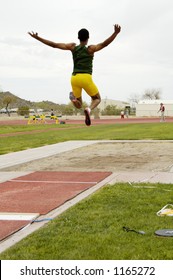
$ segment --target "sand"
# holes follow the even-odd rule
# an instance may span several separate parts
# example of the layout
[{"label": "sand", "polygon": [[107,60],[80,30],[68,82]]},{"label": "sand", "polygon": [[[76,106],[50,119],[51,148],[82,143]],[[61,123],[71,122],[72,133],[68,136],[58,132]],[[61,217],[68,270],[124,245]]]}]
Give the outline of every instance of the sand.
[{"label": "sand", "polygon": [[64,152],[53,156],[38,160],[36,160],[23,164],[4,169],[4,171],[75,171],[109,171],[113,172],[126,171],[128,172],[133,171],[139,172],[137,171],[170,172],[173,167],[173,143],[169,142],[161,142],[151,143],[147,142],[143,143],[130,142],[120,143],[113,143],[108,142],[104,143],[99,143],[88,146],[81,148],[76,149],[69,152]]}]

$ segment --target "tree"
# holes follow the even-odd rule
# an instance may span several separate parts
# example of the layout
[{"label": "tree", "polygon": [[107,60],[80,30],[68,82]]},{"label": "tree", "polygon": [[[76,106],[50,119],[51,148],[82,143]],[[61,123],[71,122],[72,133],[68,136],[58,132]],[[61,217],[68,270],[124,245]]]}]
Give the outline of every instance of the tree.
[{"label": "tree", "polygon": [[142,97],[143,99],[158,100],[161,98],[161,91],[158,89],[149,89],[145,90],[145,91]]},{"label": "tree", "polygon": [[69,115],[69,116],[74,114],[75,109],[73,105],[73,104],[70,103],[64,107],[63,114],[65,115]]},{"label": "tree", "polygon": [[8,109],[9,109],[9,105],[14,102],[15,102],[15,98],[14,97],[7,94],[7,95],[4,96],[3,101],[4,107],[5,105],[6,112],[8,115],[9,117],[10,115],[10,113]]},{"label": "tree", "polygon": [[119,108],[118,109],[116,105],[109,105],[103,110],[102,110],[101,114],[104,115],[110,115],[108,116],[113,115],[119,115],[121,110],[123,110]]},{"label": "tree", "polygon": [[132,107],[133,107],[137,106],[135,105],[138,104],[141,98],[142,97],[138,94],[134,94],[136,93],[132,94],[131,95],[129,99],[129,103],[130,102]]},{"label": "tree", "polygon": [[20,106],[18,109],[18,113],[17,111],[18,115],[25,116],[29,116],[29,107],[27,106]]}]

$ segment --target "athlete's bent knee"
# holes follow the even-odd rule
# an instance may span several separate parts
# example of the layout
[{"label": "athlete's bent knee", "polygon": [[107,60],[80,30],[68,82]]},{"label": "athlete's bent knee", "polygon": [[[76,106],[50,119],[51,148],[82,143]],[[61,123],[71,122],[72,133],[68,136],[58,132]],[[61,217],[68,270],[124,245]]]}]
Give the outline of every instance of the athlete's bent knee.
[{"label": "athlete's bent knee", "polygon": [[100,104],[101,100],[101,97],[99,93],[91,97],[92,99],[93,100],[97,100]]}]

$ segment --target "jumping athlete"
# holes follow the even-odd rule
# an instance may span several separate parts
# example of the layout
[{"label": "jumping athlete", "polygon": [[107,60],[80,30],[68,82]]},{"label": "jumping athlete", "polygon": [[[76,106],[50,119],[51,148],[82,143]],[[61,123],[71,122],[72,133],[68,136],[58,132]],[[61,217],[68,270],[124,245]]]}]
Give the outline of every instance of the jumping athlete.
[{"label": "jumping athlete", "polygon": [[106,47],[116,38],[117,34],[121,31],[121,27],[115,23],[114,27],[114,31],[111,36],[101,43],[95,45],[91,45],[87,46],[89,38],[89,30],[82,28],[78,33],[78,38],[81,44],[77,45],[74,43],[56,43],[40,37],[37,33],[32,32],[28,32],[28,34],[37,40],[51,47],[60,49],[64,50],[68,50],[72,52],[73,60],[73,72],[71,78],[71,82],[72,90],[69,97],[75,107],[79,109],[82,107],[82,90],[83,88],[91,98],[91,103],[90,107],[85,108],[84,112],[85,114],[85,122],[87,126],[90,126],[91,124],[90,114],[92,109],[96,108],[101,101],[101,98],[97,87],[93,81],[92,78],[93,63],[94,53]]}]

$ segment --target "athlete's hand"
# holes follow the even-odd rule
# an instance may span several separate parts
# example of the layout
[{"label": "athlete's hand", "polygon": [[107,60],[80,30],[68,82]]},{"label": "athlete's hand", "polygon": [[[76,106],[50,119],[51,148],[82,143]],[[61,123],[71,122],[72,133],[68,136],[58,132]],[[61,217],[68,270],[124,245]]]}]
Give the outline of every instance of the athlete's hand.
[{"label": "athlete's hand", "polygon": [[121,26],[117,24],[115,24],[114,27],[114,31],[117,35],[121,30]]},{"label": "athlete's hand", "polygon": [[38,39],[38,33],[34,33],[32,30],[32,32],[28,32],[28,34],[32,37],[36,39]]}]

